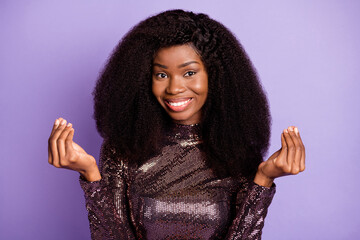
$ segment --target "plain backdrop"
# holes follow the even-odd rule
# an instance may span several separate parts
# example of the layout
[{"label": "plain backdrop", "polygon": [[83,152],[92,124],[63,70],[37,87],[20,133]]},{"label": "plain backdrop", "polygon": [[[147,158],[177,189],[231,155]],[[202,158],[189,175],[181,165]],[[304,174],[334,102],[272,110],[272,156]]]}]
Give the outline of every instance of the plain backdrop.
[{"label": "plain backdrop", "polygon": [[270,207],[263,231],[263,239],[360,239],[359,147],[359,110],[360,10],[360,2],[347,0],[280,1],[196,0],[169,1],[165,0],[141,1],[90,0],[34,1],[0,0],[0,239],[89,239],[90,235],[83,194],[78,182],[79,173],[52,167],[47,162],[47,142],[54,119],[64,117],[74,124],[75,131],[75,141],[98,159],[101,140],[97,132],[92,116],[93,112],[92,89],[112,50],[126,32],[141,20],[165,10],[178,8],[204,13],[221,22],[233,32],[246,49],[256,68],[269,99],[273,121],[270,155],[280,147],[280,132],[289,125],[298,126],[307,150],[307,169],[302,174],[276,179],[277,192]]}]

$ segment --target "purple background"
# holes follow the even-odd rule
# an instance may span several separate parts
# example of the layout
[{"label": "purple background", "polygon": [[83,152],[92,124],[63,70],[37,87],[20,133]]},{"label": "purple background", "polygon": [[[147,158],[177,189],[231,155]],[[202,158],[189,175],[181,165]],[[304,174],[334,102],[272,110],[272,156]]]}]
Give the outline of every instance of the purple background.
[{"label": "purple background", "polygon": [[89,239],[87,215],[77,173],[52,167],[47,162],[47,142],[53,122],[60,115],[72,122],[76,130],[75,140],[91,154],[98,158],[101,141],[92,118],[93,107],[91,92],[99,73],[115,45],[130,28],[144,18],[167,9],[180,8],[206,13],[232,30],[245,47],[258,71],[269,98],[273,120],[270,154],[280,148],[280,132],[289,125],[298,125],[307,149],[307,170],[297,176],[284,177],[276,180],[278,189],[266,219],[263,239],[360,239],[359,198],[360,163],[359,158],[359,116],[360,36],[359,19],[360,1],[331,1],[300,1],[165,1],[70,1],[1,1],[0,5],[0,155],[0,239]]}]

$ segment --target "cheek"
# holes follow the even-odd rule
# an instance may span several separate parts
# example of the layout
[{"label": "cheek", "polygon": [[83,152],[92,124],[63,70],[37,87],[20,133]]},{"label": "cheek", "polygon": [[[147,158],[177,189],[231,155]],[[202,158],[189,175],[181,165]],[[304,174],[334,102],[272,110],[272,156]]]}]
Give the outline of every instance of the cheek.
[{"label": "cheek", "polygon": [[162,94],[162,84],[152,82],[152,92],[155,97],[159,100],[159,98]]},{"label": "cheek", "polygon": [[206,78],[201,78],[197,80],[199,81],[194,82],[194,84],[192,86],[193,91],[200,96],[206,98],[208,91],[208,79]]},{"label": "cheek", "polygon": [[152,83],[152,92],[155,97],[157,96],[157,86],[154,82],[153,80]]}]

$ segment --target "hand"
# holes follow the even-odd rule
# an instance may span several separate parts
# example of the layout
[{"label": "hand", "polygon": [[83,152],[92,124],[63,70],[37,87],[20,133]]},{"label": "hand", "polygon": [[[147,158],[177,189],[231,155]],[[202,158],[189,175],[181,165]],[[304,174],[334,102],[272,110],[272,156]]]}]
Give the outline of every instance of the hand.
[{"label": "hand", "polygon": [[58,168],[64,168],[72,170],[77,171],[86,179],[89,181],[96,181],[101,179],[101,176],[97,166],[95,158],[84,151],[84,149],[74,142],[73,143],[74,130],[71,123],[66,124],[66,120],[61,118],[57,118],[55,122],[50,136],[48,142],[48,163]]},{"label": "hand", "polygon": [[254,182],[260,185],[267,186],[271,186],[274,179],[278,177],[289,175],[295,175],[305,170],[305,148],[301,139],[299,131],[296,127],[291,126],[287,129],[285,129],[281,135],[281,148],[269,157],[267,161],[263,162],[259,165],[257,173],[255,177]]}]

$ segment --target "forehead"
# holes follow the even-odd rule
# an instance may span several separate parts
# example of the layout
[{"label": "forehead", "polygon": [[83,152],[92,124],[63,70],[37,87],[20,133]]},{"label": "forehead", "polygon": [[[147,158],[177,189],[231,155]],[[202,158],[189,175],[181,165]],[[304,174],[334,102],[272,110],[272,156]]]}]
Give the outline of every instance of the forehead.
[{"label": "forehead", "polygon": [[184,63],[190,61],[196,61],[202,64],[201,58],[200,57],[194,49],[190,45],[186,44],[182,45],[178,45],[159,49],[154,58],[154,63],[157,63],[166,65],[170,65],[175,64],[173,65]]}]

